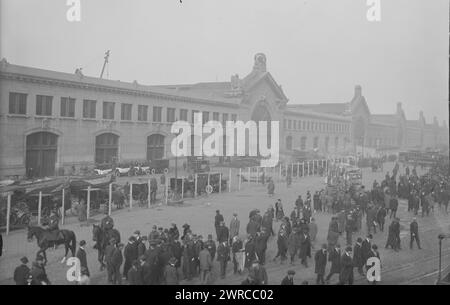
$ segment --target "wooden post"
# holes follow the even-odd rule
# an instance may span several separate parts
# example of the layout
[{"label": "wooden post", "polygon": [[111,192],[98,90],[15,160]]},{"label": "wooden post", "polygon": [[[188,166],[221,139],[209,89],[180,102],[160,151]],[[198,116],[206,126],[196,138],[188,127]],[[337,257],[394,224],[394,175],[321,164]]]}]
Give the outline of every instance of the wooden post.
[{"label": "wooden post", "polygon": [[328,176],[328,160],[329,159],[325,160],[325,170]]},{"label": "wooden post", "polygon": [[38,225],[41,225],[41,218],[42,202],[42,191],[39,192],[38,203]]},{"label": "wooden post", "polygon": [[198,174],[195,174],[194,179],[195,179],[194,184],[195,185],[194,190],[194,199],[197,195],[198,185]]},{"label": "wooden post", "polygon": [[90,200],[91,186],[88,186],[87,191],[87,211],[86,216],[87,214],[87,218],[86,220],[88,221],[90,217]]},{"label": "wooden post", "polygon": [[149,178],[147,183],[148,189],[148,208],[152,207],[151,206],[151,182]]},{"label": "wooden post", "polygon": [[61,224],[64,225],[65,217],[65,190],[63,187],[62,192],[62,208],[61,215],[62,219],[61,220]]},{"label": "wooden post", "polygon": [[169,184],[168,179],[166,179],[165,184],[165,202],[166,206],[168,204]]},{"label": "wooden post", "polygon": [[222,174],[220,171],[219,176],[219,193],[223,192],[222,191],[222,186],[221,188],[222,180]]},{"label": "wooden post", "polygon": [[241,188],[242,173],[242,170],[243,169],[239,168],[239,174],[238,187],[239,192]]},{"label": "wooden post", "polygon": [[10,227],[10,223],[11,205],[11,197],[12,197],[11,193],[8,193],[7,200],[7,207],[6,224],[6,235],[10,234],[9,233]]},{"label": "wooden post", "polygon": [[109,217],[111,215],[112,205],[112,188],[113,184],[111,182],[109,185],[109,194],[108,209],[108,213]]},{"label": "wooden post", "polygon": [[181,193],[182,193],[181,196],[182,200],[184,197],[184,177],[182,177],[182,183],[181,190],[182,188]]},{"label": "wooden post", "polygon": [[133,204],[133,183],[130,183],[130,196],[129,207],[131,211]]},{"label": "wooden post", "polygon": [[231,192],[231,188],[232,176],[232,170],[230,167],[229,172],[229,178],[228,187],[228,191]]}]

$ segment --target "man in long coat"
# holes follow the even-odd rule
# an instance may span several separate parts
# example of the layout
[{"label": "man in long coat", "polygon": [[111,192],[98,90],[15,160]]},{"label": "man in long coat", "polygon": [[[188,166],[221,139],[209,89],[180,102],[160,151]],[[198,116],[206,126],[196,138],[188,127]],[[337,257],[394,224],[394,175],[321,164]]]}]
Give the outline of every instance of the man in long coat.
[{"label": "man in long coat", "polygon": [[353,259],[354,265],[357,269],[359,274],[362,276],[364,276],[363,267],[365,264],[365,263],[362,250],[362,238],[359,237],[357,240],[355,245],[353,249]]},{"label": "man in long coat", "polygon": [[328,283],[333,275],[334,274],[340,274],[341,270],[341,252],[340,245],[338,244],[330,251],[328,259],[331,263],[331,267],[328,275],[326,279],[327,284]]},{"label": "man in long coat", "polygon": [[300,244],[300,248],[299,257],[301,260],[301,264],[305,266],[306,267],[308,267],[307,259],[308,257],[311,258],[311,243],[309,235],[306,231],[302,231],[304,232],[301,234]]},{"label": "man in long coat", "polygon": [[317,251],[314,258],[315,258],[315,272],[317,275],[316,284],[325,284],[324,277],[326,271],[327,257],[327,245],[323,244],[321,249]]},{"label": "man in long coat", "polygon": [[239,219],[237,217],[237,213],[233,213],[233,217],[231,221],[230,220],[229,231],[230,234],[229,235],[230,241],[231,243],[234,237],[239,235],[240,223]]},{"label": "man in long coat", "polygon": [[298,229],[294,229],[289,236],[288,239],[287,244],[288,242],[288,250],[290,257],[290,263],[293,264],[294,264],[294,259],[296,254],[300,247],[301,237],[299,231],[298,233]]},{"label": "man in long coat", "polygon": [[352,249],[351,247],[347,247],[344,253],[341,258],[341,268],[340,277],[339,281],[341,285],[343,285],[347,284],[352,285],[354,280],[353,267],[354,269],[352,258]]}]

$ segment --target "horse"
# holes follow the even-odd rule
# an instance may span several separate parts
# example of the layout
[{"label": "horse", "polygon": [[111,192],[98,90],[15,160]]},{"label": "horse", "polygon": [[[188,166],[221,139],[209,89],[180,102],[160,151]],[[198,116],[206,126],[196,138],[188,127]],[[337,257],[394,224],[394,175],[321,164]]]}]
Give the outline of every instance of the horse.
[{"label": "horse", "polygon": [[100,226],[93,224],[92,234],[93,241],[97,243],[94,245],[94,249],[97,249],[98,253],[98,260],[100,264],[100,270],[102,271],[106,266],[104,262],[105,258],[105,252],[106,248],[109,244],[111,237],[115,239],[117,243],[120,243],[120,235],[119,231],[115,229],[105,230]]},{"label": "horse", "polygon": [[28,226],[28,231],[27,238],[30,243],[35,236],[37,240],[37,244],[40,249],[37,253],[37,255],[42,253],[44,257],[44,264],[47,264],[46,250],[50,247],[59,245],[64,244],[65,248],[65,254],[61,262],[64,263],[70,249],[73,258],[75,256],[76,244],[76,236],[74,232],[69,230],[61,230],[59,231],[63,237],[63,239],[56,240],[56,241],[51,238],[51,233],[41,227],[37,226]]}]

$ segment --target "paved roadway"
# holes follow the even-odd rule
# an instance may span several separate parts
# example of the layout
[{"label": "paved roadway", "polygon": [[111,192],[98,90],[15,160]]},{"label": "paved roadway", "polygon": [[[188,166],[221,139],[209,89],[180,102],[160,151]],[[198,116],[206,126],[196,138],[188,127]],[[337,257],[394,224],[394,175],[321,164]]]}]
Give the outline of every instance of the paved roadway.
[{"label": "paved roadway", "polygon": [[[253,184],[243,184],[241,191],[214,195],[187,200],[183,206],[176,207],[168,206],[160,206],[149,209],[139,208],[118,211],[113,213],[116,228],[120,231],[124,241],[137,229],[146,235],[153,225],[168,227],[171,222],[177,222],[179,229],[185,223],[189,223],[194,232],[206,236],[214,231],[214,220],[215,210],[220,209],[228,224],[233,212],[237,212],[241,221],[241,233],[243,237],[248,218],[248,214],[251,209],[258,208],[263,211],[278,198],[282,199],[285,211],[290,214],[299,193],[304,197],[307,190],[315,191],[324,187],[323,178],[315,177],[306,177],[294,181],[290,189],[283,183],[276,183],[275,198],[268,197],[265,187]],[[449,232],[450,217],[435,211],[433,215],[424,218],[418,217],[419,227],[423,250],[409,250],[409,223],[412,217],[406,210],[406,202],[401,202],[398,215],[402,220],[402,249],[399,253],[384,249],[387,232],[375,234],[374,241],[379,247],[382,260],[382,284],[431,284],[436,280],[438,261],[438,250],[437,235],[442,232]],[[33,258],[37,250],[36,242],[28,243],[25,231],[16,231],[4,238],[5,253],[0,259],[0,284],[12,284],[13,269],[19,264],[19,258],[24,255]],[[294,266],[271,261],[277,250],[275,238],[271,238],[268,246],[266,267],[270,283],[279,284],[289,268],[296,270],[295,283],[299,284],[305,280],[314,283],[314,264],[312,259],[309,260],[309,268],[305,268],[297,261]],[[77,223],[73,217],[64,228],[76,231],[78,241],[84,238],[88,244],[87,249],[88,263],[92,276],[91,280],[93,284],[106,284],[106,271],[100,272],[96,252],[93,248],[91,226]],[[56,250],[49,250],[47,272],[50,279],[54,284],[72,284],[66,281],[67,266],[60,263],[64,250],[61,246]],[[325,241],[331,214],[317,212],[314,216],[319,227],[316,245],[316,250]],[[218,264],[213,273],[213,284],[238,284],[245,279],[245,275],[238,276],[232,275],[232,263],[229,263],[227,277],[223,280],[217,278]],[[382,180],[385,172],[372,173],[368,168],[363,175],[364,184],[371,187],[373,179]],[[443,266],[450,265],[450,241],[443,242]],[[362,232],[354,235],[354,241],[359,236],[364,237],[366,231],[364,221]],[[365,280],[356,275],[356,284],[366,284]],[[183,282],[183,284],[198,284],[198,280],[194,279],[190,282]],[[93,218],[96,222],[102,219],[100,215]],[[345,245],[344,236],[340,238],[341,245]],[[389,164],[383,168],[391,170],[393,166]],[[336,274],[330,283],[337,283]],[[279,223],[275,223],[274,228],[278,229]],[[390,223],[388,219],[386,226]]]}]

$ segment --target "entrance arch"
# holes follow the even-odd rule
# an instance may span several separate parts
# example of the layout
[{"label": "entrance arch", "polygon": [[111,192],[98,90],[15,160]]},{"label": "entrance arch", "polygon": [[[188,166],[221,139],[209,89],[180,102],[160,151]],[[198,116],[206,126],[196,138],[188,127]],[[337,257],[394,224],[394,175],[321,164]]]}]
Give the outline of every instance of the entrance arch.
[{"label": "entrance arch", "polygon": [[36,177],[53,176],[55,172],[57,157],[57,151],[58,135],[48,132],[37,132],[31,134],[26,137],[26,172],[28,177]]},{"label": "entrance arch", "polygon": [[117,160],[118,155],[119,143],[118,145],[119,140],[119,136],[115,134],[111,133],[104,133],[96,136],[96,144],[95,142],[96,147],[95,162],[98,164],[109,163],[113,163],[114,160]]},{"label": "entrance arch", "polygon": [[[267,147],[270,148],[271,146],[271,124],[272,118],[270,112],[268,108],[265,104],[264,102],[259,102],[255,107],[251,116],[251,120],[256,122],[257,124],[257,145],[258,156],[259,154],[259,141],[260,133],[265,134],[267,137]],[[259,130],[259,122],[262,121],[267,121],[267,130]],[[246,146],[248,145],[249,141],[246,141]]]}]

